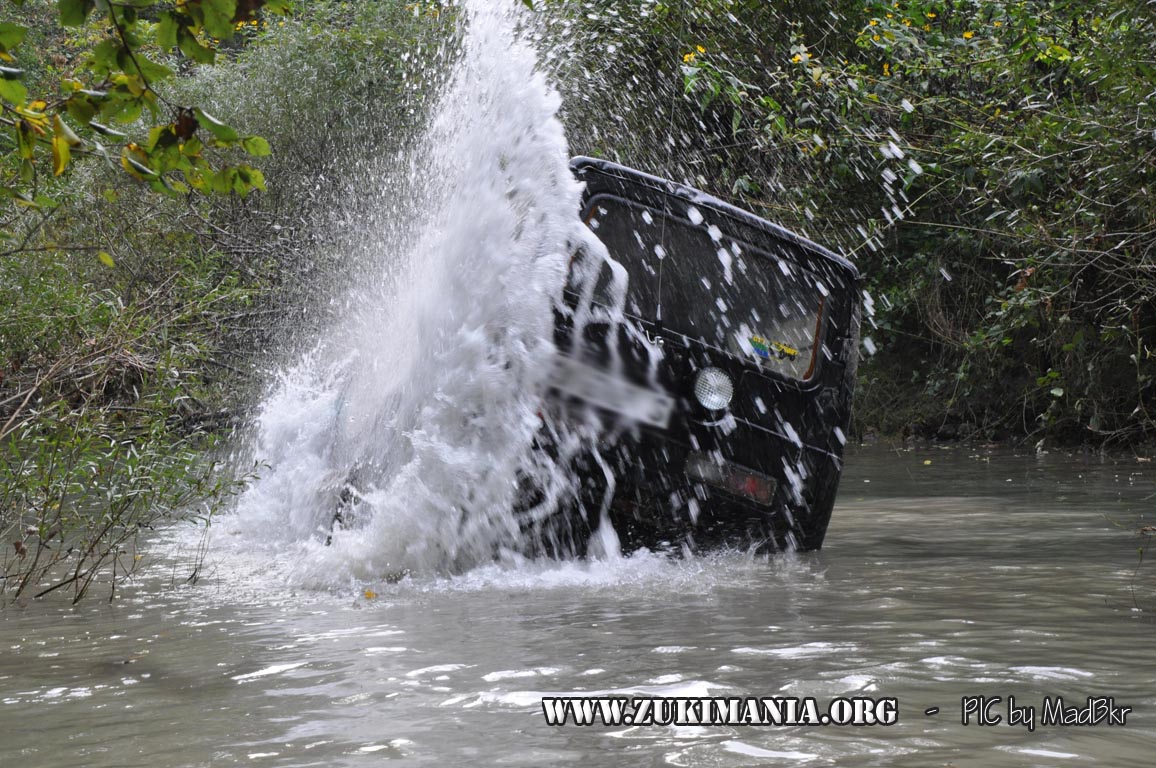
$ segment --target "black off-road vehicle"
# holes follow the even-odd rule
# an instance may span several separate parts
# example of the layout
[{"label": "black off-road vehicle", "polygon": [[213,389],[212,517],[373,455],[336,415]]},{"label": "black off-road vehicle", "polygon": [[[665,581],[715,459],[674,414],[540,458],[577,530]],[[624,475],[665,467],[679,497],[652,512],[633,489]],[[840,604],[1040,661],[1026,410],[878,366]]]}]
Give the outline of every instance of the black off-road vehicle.
[{"label": "black off-road vehicle", "polygon": [[861,289],[858,272],[847,260],[774,224],[696,190],[605,161],[579,157],[571,162],[572,171],[586,186],[580,215],[606,249],[580,247],[574,256],[562,305],[556,310],[555,340],[559,353],[550,381],[550,417],[564,423],[595,411],[599,416],[595,450],[581,459],[582,515],[572,516],[568,538],[579,542],[608,517],[626,547],[699,548],[719,545],[766,550],[810,550],[820,548],[830,519],[841,469],[858,355]]}]

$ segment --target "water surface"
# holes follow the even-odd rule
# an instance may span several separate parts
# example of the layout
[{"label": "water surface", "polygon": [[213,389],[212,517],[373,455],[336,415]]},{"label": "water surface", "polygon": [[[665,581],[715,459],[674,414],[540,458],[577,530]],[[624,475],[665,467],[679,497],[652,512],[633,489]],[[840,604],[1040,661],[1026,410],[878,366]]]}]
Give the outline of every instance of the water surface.
[{"label": "water surface", "polygon": [[[969,449],[900,451],[877,447],[852,452],[824,551],[807,555],[755,559],[738,553],[679,560],[646,555],[612,561],[483,566],[456,578],[357,583],[323,592],[285,586],[295,558],[218,547],[199,586],[182,586],[179,566],[165,554],[112,606],[94,601],[75,609],[51,600],[7,609],[0,619],[0,741],[7,764],[37,766],[327,766],[402,765],[971,766],[1149,765],[1156,731],[1156,666],[1151,659],[1152,622],[1133,606],[1132,582],[1142,606],[1156,603],[1156,575],[1147,567],[1136,573],[1138,538],[1120,527],[1137,527],[1156,490],[1147,463]],[[547,727],[541,714],[540,696],[583,691],[662,695],[889,696],[899,698],[899,723],[890,727]],[[1134,709],[1125,728],[962,726],[959,699],[971,695],[1002,696],[1038,705],[1044,696],[1111,696]]]}]

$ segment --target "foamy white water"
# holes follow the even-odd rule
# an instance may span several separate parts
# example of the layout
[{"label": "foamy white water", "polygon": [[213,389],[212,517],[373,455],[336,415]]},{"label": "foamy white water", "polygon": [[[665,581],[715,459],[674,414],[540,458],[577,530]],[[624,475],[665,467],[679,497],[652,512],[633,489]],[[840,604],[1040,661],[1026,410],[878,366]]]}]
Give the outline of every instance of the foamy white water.
[{"label": "foamy white water", "polygon": [[[540,395],[553,353],[551,308],[562,287],[571,243],[591,239],[576,216],[581,190],[568,169],[567,143],[556,115],[561,101],[538,70],[535,51],[515,34],[517,5],[473,0],[462,8],[468,24],[461,59],[411,166],[420,174],[409,182],[421,194],[388,203],[402,220],[365,233],[375,257],[350,304],[353,308],[310,354],[287,369],[258,416],[258,460],[266,466],[225,525],[244,549],[264,545],[293,559],[297,577],[308,584],[331,585],[396,573],[457,571],[488,560],[519,541],[519,524],[512,512],[520,471],[554,480],[554,495],[564,494],[566,481],[531,448],[540,426]],[[343,526],[332,526],[343,492],[347,497]]]}]

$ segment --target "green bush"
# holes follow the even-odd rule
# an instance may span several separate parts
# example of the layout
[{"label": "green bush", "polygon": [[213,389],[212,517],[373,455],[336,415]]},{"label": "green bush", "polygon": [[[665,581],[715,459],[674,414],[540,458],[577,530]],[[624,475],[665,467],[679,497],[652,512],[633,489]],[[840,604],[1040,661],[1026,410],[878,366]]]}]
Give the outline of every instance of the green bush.
[{"label": "green bush", "polygon": [[[435,4],[416,9],[392,2],[349,3],[302,2],[295,17],[239,28],[212,68],[173,61],[180,74],[166,81],[164,98],[172,104],[197,104],[217,129],[237,134],[236,147],[218,147],[227,168],[249,138],[265,132],[276,153],[250,152],[250,179],[269,178],[264,194],[179,195],[99,162],[71,162],[67,174],[42,178],[36,190],[40,203],[9,210],[7,248],[0,250],[0,592],[25,597],[67,587],[78,600],[97,582],[116,586],[136,565],[136,534],[169,519],[206,520],[236,489],[237,467],[217,467],[216,448],[264,384],[258,373],[277,355],[283,332],[332,289],[321,276],[353,272],[347,255],[365,235],[340,224],[368,214],[379,200],[378,184],[424,120],[458,39],[454,13]],[[103,33],[95,22],[73,34],[93,34],[93,40],[59,39],[55,50],[25,49],[23,83],[49,83]],[[153,129],[145,120],[124,123],[125,140],[145,146]],[[46,16],[48,8],[32,3],[27,10]]]},{"label": "green bush", "polygon": [[[861,367],[860,428],[1021,438],[1046,436],[1095,443],[1149,439],[1154,432],[1154,313],[1152,156],[1156,149],[1156,118],[1148,109],[1154,66],[1138,52],[1156,50],[1156,25],[1144,4],[1126,0],[1019,2],[884,2],[783,5],[742,0],[641,1],[629,3],[548,3],[549,28],[570,46],[556,64],[561,85],[580,108],[567,114],[579,148],[662,170],[761,212],[849,256],[863,271],[876,313],[864,329],[879,351]],[[590,71],[611,72],[596,95],[590,92]]]}]

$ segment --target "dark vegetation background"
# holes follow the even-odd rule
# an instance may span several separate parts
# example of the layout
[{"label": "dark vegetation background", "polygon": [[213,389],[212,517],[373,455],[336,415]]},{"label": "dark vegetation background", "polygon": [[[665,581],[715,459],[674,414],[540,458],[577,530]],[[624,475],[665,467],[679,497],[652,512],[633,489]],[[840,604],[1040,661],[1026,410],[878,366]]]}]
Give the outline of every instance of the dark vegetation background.
[{"label": "dark vegetation background", "polygon": [[[851,258],[865,275],[869,309],[855,413],[857,433],[1124,448],[1149,444],[1154,433],[1156,243],[1156,7],[1142,0],[958,2],[768,2],[764,0],[536,0],[524,23],[545,54],[543,66],[561,92],[572,152],[602,156],[692,184],[794,229]],[[354,278],[365,235],[422,161],[407,152],[457,54],[462,10],[448,2],[298,0],[291,16],[275,15],[281,3],[216,0],[119,6],[113,21],[81,0],[6,0],[0,7],[0,461],[0,590],[20,594],[66,585],[79,598],[98,575],[133,570],[135,534],[173,514],[209,516],[245,478],[217,447],[255,404],[271,364],[323,328],[331,302]]]}]

